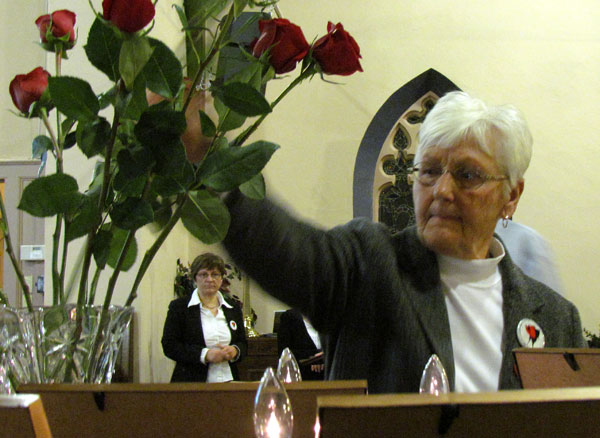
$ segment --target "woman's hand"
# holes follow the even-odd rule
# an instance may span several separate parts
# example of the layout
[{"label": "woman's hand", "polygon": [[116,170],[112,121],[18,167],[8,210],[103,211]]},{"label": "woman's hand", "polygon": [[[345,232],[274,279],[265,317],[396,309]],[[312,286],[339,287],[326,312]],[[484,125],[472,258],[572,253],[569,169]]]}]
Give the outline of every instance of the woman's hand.
[{"label": "woman's hand", "polygon": [[218,345],[208,350],[205,359],[207,363],[218,363],[235,359],[237,355],[237,350],[234,346],[228,345],[224,346]]},{"label": "woman's hand", "polygon": [[[324,371],[324,364],[322,363],[320,364],[311,364],[311,371],[318,373],[320,373]],[[321,351],[310,357],[313,358],[321,357],[323,356],[323,352]]]},{"label": "woman's hand", "polygon": [[222,350],[229,361],[235,359],[238,353],[238,351],[234,346],[228,345],[222,347]]},{"label": "woman's hand", "polygon": [[312,364],[311,367],[311,371],[318,373],[320,373],[324,371],[324,364]]}]

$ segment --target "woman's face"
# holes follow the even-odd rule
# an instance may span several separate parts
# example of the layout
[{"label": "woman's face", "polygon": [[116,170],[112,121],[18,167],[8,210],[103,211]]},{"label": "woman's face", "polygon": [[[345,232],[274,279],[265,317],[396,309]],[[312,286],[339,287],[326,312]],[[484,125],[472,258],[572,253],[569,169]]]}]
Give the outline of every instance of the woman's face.
[{"label": "woman's face", "polygon": [[[507,194],[505,188],[506,181],[488,180],[479,187],[472,189],[462,189],[457,186],[451,172],[444,172],[432,186],[426,186],[415,179],[413,187],[413,195],[418,233],[425,246],[437,253],[461,259],[481,259],[487,257],[497,219],[507,216],[512,216],[523,188],[523,180]],[[473,141],[468,140],[450,148],[430,147],[424,153],[420,163],[414,163],[418,166],[425,164],[451,170],[462,168],[472,169],[484,175],[501,176],[502,172],[494,158],[481,151]],[[496,149],[492,146],[492,152]]]},{"label": "woman's face", "polygon": [[199,293],[204,296],[210,296],[216,294],[220,288],[222,284],[223,280],[221,272],[217,268],[209,269],[200,269],[197,273],[195,277],[195,281],[198,288]]}]

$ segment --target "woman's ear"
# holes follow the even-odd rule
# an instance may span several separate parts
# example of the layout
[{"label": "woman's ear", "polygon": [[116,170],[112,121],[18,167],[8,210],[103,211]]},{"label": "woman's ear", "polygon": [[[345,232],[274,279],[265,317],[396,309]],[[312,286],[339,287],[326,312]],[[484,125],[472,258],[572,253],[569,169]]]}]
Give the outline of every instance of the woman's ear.
[{"label": "woman's ear", "polygon": [[516,182],[518,183],[509,191],[509,198],[502,211],[503,218],[512,217],[516,209],[522,193],[524,189],[524,180],[522,179]]}]

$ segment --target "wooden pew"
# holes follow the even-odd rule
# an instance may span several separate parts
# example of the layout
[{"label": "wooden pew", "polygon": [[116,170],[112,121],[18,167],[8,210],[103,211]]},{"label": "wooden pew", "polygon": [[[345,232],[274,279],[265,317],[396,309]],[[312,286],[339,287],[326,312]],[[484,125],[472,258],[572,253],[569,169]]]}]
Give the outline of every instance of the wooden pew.
[{"label": "wooden pew", "polygon": [[513,351],[518,373],[523,389],[560,388],[590,386],[600,386],[600,349],[594,348],[518,348]]},{"label": "wooden pew", "polygon": [[52,436],[44,410],[42,401],[38,395],[30,394],[21,394],[19,395],[0,395],[0,438],[51,438]]},{"label": "wooden pew", "polygon": [[[55,438],[82,437],[90,438],[147,437],[220,437],[254,438],[253,412],[255,395],[258,388],[258,382],[237,382],[221,384],[201,384],[193,383],[171,384],[116,384],[98,385],[88,384],[20,385],[19,392],[38,393],[43,401],[50,426]],[[314,426],[316,419],[316,400],[319,395],[336,395],[367,394],[367,384],[365,380],[349,381],[302,382],[285,385],[292,404],[294,419],[294,429],[293,438],[314,438]]]},{"label": "wooden pew", "polygon": [[408,394],[356,396],[327,396],[317,398],[321,433],[320,438],[342,437],[347,438],[397,438],[443,438],[474,437],[499,438],[513,437],[524,438],[554,438],[558,437],[581,438],[600,437],[600,387],[523,390],[468,394],[447,394],[437,397],[430,395]]}]

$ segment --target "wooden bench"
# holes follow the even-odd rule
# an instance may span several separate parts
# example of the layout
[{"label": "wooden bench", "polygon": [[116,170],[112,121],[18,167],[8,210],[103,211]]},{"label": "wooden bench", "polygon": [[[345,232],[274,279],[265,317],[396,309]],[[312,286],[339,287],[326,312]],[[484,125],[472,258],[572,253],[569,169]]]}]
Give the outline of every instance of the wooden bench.
[{"label": "wooden bench", "polygon": [[[235,382],[220,384],[203,384],[191,383],[169,384],[110,384],[102,385],[86,384],[20,385],[19,392],[38,393],[43,401],[50,426],[55,438],[80,437],[92,438],[145,437],[220,437],[250,438],[255,436],[253,420],[254,399],[259,382]],[[299,382],[285,385],[291,401],[294,418],[293,438],[314,438],[314,427],[316,419],[316,400],[319,395],[333,395],[366,394],[368,385],[365,380],[348,381]]]},{"label": "wooden bench", "polygon": [[497,438],[515,437],[522,438],[554,438],[558,437],[587,438],[600,436],[600,387],[586,387],[588,388],[520,390],[464,394],[454,393],[438,396],[415,394],[375,395],[363,396],[327,396],[318,398],[318,406],[321,438],[343,437],[348,438],[440,438],[476,437]]},{"label": "wooden bench", "polygon": [[30,394],[21,394],[19,395],[0,395],[0,438],[51,438],[52,436],[44,409],[42,401],[38,395]]}]

